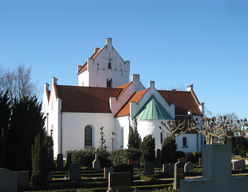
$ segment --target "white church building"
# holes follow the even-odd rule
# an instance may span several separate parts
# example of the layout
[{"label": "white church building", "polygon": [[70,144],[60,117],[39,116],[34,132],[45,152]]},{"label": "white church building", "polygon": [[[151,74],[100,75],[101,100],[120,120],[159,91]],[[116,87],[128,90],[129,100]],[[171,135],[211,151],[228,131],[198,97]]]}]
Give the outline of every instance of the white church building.
[{"label": "white church building", "polygon": [[[98,148],[100,144],[100,129],[102,126],[108,151],[123,149],[127,148],[128,142],[129,126],[134,124],[134,119],[137,119],[137,128],[139,133],[142,138],[150,134],[155,138],[156,148],[160,149],[166,134],[161,132],[159,126],[163,127],[161,121],[165,122],[168,120],[188,120],[189,118],[202,117],[204,113],[204,103],[200,103],[193,89],[193,85],[188,86],[186,91],[169,90],[156,90],[154,81],[149,81],[149,87],[145,88],[141,82],[139,74],[133,74],[129,82],[130,70],[130,61],[124,61],[112,45],[112,38],[107,38],[105,46],[101,49],[95,48],[92,56],[87,60],[83,66],[77,65],[77,86],[67,86],[58,84],[58,80],[54,77],[52,79],[51,87],[45,82],[42,107],[42,111],[46,117],[45,126],[48,134],[52,133],[54,141],[54,155],[61,153],[65,154],[69,150],[82,150],[92,148]],[[201,146],[203,143],[203,136],[194,131],[190,131],[175,138],[178,146],[178,151],[191,152],[198,150],[201,151]],[[110,134],[115,133],[115,139],[111,140]]]}]

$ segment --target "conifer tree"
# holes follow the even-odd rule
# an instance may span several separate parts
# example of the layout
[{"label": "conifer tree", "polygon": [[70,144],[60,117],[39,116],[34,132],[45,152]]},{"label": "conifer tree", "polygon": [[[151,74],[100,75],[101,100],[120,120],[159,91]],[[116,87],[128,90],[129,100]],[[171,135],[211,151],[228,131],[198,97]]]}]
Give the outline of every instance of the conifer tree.
[{"label": "conifer tree", "polygon": [[36,97],[25,97],[13,103],[10,127],[6,136],[6,145],[8,146],[7,155],[7,168],[15,171],[24,170],[29,170],[31,173],[31,146],[33,145],[35,138],[39,133],[43,132],[44,123],[44,119],[41,110],[41,104],[38,102]]},{"label": "conifer tree", "polygon": [[8,129],[10,121],[10,117],[11,111],[10,102],[8,96],[8,92],[6,91],[5,93],[1,92],[0,93],[0,138],[0,167],[6,167],[6,133]]},{"label": "conifer tree", "polygon": [[149,162],[154,162],[155,158],[155,139],[152,135],[148,135],[144,137],[140,147],[143,153],[141,159],[142,163]]},{"label": "conifer tree", "polygon": [[49,170],[48,164],[48,160],[47,155],[48,145],[46,137],[44,132],[42,132],[36,136],[34,144],[31,149],[32,155],[32,171],[31,180],[32,186],[43,186],[47,184],[47,178]]},{"label": "conifer tree", "polygon": [[167,163],[166,164],[170,163],[174,163],[177,149],[177,146],[176,141],[173,136],[169,136],[171,137],[166,137],[162,144],[162,155],[163,163]]},{"label": "conifer tree", "polygon": [[134,128],[131,127],[133,126],[129,126],[129,132],[128,145],[128,149],[133,149],[131,148],[138,149],[139,149],[140,141],[141,143],[141,138],[138,132],[137,127],[137,121],[135,118],[134,123]]}]

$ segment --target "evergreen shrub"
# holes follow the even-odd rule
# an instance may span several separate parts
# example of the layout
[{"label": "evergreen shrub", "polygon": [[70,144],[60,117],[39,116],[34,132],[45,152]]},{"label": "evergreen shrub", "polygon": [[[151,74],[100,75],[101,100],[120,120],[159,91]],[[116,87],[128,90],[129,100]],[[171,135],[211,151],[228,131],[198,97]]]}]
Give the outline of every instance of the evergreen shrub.
[{"label": "evergreen shrub", "polygon": [[185,158],[185,153],[182,151],[176,151],[175,156],[175,160],[177,161],[179,159]]}]

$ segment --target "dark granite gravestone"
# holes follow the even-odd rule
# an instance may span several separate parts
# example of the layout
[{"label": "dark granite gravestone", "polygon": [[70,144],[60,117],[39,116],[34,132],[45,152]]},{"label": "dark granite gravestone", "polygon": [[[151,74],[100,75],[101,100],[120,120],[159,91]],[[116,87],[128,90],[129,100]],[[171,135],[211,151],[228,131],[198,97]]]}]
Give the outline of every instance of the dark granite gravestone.
[{"label": "dark granite gravestone", "polygon": [[18,190],[23,190],[21,189],[25,188],[29,187],[29,171],[18,171],[17,174],[17,186]]},{"label": "dark granite gravestone", "polygon": [[62,155],[61,153],[57,155],[57,168],[63,168],[63,153]]},{"label": "dark granite gravestone", "polygon": [[109,174],[110,173],[114,172],[114,169],[110,167],[104,167],[104,178],[108,178]]},{"label": "dark granite gravestone", "polygon": [[12,171],[4,168],[0,168],[0,191],[3,192],[9,192],[11,191],[16,192],[17,190],[17,172]]},{"label": "dark granite gravestone", "polygon": [[54,154],[53,149],[49,149],[48,154],[48,164],[49,168],[54,168]]},{"label": "dark granite gravestone", "polygon": [[122,164],[112,167],[114,168],[114,172],[129,172],[130,174],[130,181],[132,184],[133,180],[133,166],[126,164]]},{"label": "dark granite gravestone", "polygon": [[154,173],[154,163],[150,162],[146,162],[144,165],[144,175],[153,175]]},{"label": "dark granite gravestone", "polygon": [[192,163],[191,162],[187,162],[186,164],[185,162],[184,168],[184,172],[187,173],[191,171],[191,169],[192,171],[194,167]]},{"label": "dark granite gravestone", "polygon": [[73,164],[72,163],[71,157],[71,153],[67,153],[66,155],[66,159],[65,168],[69,168],[69,165]]},{"label": "dark granite gravestone", "polygon": [[[113,191],[130,191],[130,184],[131,186],[130,177],[130,173],[126,172],[112,172],[114,173],[109,173],[108,182],[108,192]],[[131,191],[133,191],[132,189]]]},{"label": "dark granite gravestone", "polygon": [[73,164],[69,165],[69,179],[72,180],[80,180],[81,178],[81,165],[79,164]]},{"label": "dark granite gravestone", "polygon": [[161,150],[159,149],[158,148],[155,152],[155,161],[154,166],[157,168],[162,168],[161,154]]},{"label": "dark granite gravestone", "polygon": [[179,189],[180,187],[180,180],[185,179],[184,167],[184,163],[180,162],[178,162],[174,164],[174,176],[173,189]]},{"label": "dark granite gravestone", "polygon": [[163,168],[162,166],[163,173],[174,173],[174,164],[163,164]]}]

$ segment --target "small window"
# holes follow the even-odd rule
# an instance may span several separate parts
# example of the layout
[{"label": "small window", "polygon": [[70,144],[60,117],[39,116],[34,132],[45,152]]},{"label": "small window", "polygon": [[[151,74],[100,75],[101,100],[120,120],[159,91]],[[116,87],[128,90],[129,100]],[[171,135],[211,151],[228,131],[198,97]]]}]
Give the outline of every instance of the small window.
[{"label": "small window", "polygon": [[109,69],[113,68],[111,67],[111,63],[108,63],[108,69]]},{"label": "small window", "polygon": [[162,145],[163,141],[163,134],[164,133],[160,132],[160,142]]},{"label": "small window", "polygon": [[187,146],[187,138],[185,137],[183,137],[183,147],[186,148]]},{"label": "small window", "polygon": [[108,80],[107,78],[107,87],[112,87],[112,79]]},{"label": "small window", "polygon": [[90,126],[86,126],[85,129],[85,146],[92,146],[92,127]]}]

